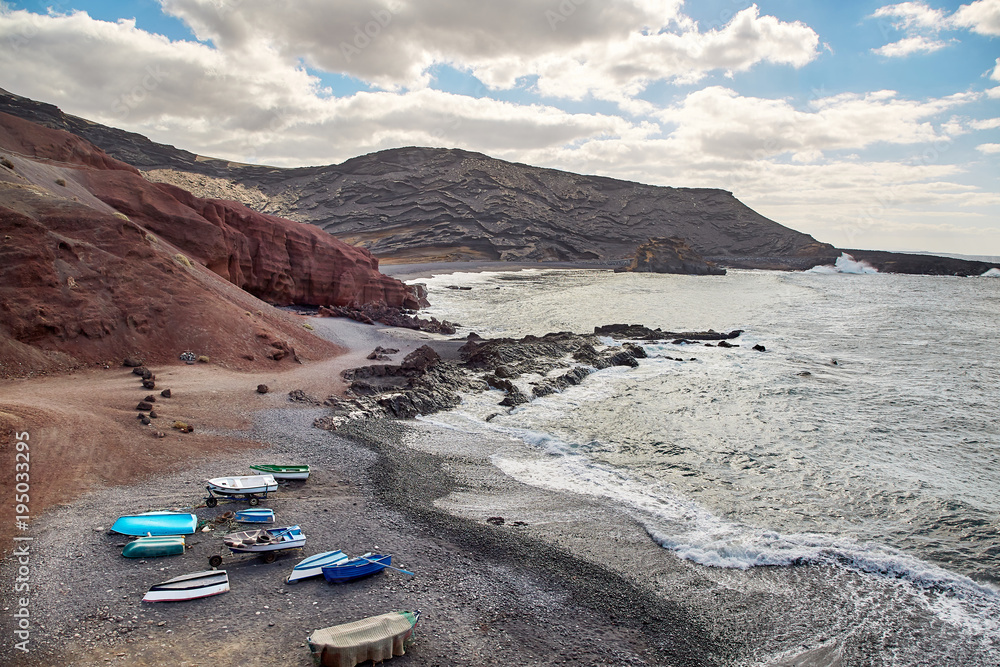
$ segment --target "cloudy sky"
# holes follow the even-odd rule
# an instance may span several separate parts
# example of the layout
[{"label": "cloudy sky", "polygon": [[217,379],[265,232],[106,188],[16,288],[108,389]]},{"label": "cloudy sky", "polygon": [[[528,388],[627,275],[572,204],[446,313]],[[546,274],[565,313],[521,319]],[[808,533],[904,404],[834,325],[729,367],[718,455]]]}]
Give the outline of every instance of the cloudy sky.
[{"label": "cloudy sky", "polygon": [[906,2],[798,0],[614,0],[143,0],[132,2],[61,0],[54,2],[0,2],[0,88],[57,105],[69,112],[206,155],[281,166],[328,164],[380,149],[410,145],[460,147],[519,162],[663,185],[725,188],[768,217],[838,246],[1000,255],[1000,0]]}]

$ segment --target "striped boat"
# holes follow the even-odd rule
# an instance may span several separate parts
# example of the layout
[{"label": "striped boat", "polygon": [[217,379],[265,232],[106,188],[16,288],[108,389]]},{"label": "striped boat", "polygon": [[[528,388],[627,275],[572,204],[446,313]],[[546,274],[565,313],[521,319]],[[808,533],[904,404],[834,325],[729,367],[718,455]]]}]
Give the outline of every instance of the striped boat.
[{"label": "striped boat", "polygon": [[180,601],[196,599],[224,593],[230,590],[228,575],[226,570],[209,570],[180,576],[152,586],[142,600],[149,602]]},{"label": "striped boat", "polygon": [[311,556],[301,561],[293,567],[291,574],[286,579],[286,583],[294,583],[300,580],[323,575],[322,567],[344,563],[348,561],[348,556],[339,550],[335,551],[329,551]]}]

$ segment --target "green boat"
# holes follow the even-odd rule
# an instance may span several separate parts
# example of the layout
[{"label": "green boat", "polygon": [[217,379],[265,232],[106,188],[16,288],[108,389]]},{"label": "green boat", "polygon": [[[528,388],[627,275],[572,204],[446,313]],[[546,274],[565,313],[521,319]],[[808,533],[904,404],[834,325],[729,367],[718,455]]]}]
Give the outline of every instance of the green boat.
[{"label": "green boat", "polygon": [[185,541],[183,536],[151,536],[139,538],[129,543],[123,548],[122,556],[132,558],[146,558],[177,555],[182,555],[185,550]]},{"label": "green boat", "polygon": [[310,469],[309,465],[284,465],[261,464],[249,466],[251,469],[257,472],[271,474],[275,479],[296,480],[302,480],[307,479],[310,473]]}]

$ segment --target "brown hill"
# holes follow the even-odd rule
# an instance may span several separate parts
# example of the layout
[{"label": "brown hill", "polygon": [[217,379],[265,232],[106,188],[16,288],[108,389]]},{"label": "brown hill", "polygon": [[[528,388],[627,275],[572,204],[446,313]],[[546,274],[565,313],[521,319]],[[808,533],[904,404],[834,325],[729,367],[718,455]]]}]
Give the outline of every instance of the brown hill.
[{"label": "brown hill", "polygon": [[147,363],[175,362],[180,352],[190,350],[236,368],[294,356],[293,349],[306,357],[328,356],[339,349],[307,333],[295,317],[275,309],[252,295],[279,304],[343,305],[373,303],[417,307],[412,289],[378,272],[377,261],[366,251],[346,245],[310,226],[256,213],[237,203],[200,199],[176,187],[147,182],[135,169],[112,158],[79,137],[0,113],[0,376],[9,377],[68,369],[91,363],[121,362],[123,356],[137,356]]}]

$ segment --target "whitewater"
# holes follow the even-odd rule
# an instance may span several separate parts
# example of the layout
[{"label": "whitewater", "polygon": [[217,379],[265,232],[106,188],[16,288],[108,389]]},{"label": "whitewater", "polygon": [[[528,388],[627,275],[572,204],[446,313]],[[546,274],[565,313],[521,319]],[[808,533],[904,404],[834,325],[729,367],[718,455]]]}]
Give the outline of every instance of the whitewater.
[{"label": "whitewater", "polygon": [[[649,356],[635,369],[617,367],[595,372],[582,384],[509,411],[498,407],[498,392],[466,396],[461,406],[429,420],[451,428],[504,434],[511,444],[492,453],[493,464],[512,478],[536,486],[602,497],[618,504],[644,526],[651,540],[679,558],[709,568],[748,572],[761,567],[814,567],[822,570],[846,605],[870,605],[873,622],[906,625],[906,617],[931,616],[940,632],[932,646],[879,652],[870,664],[991,664],[1000,664],[1000,436],[995,413],[1000,400],[1000,360],[995,333],[1000,307],[1000,284],[996,279],[884,275],[845,265],[807,273],[736,271],[717,277],[615,273],[595,270],[542,270],[442,275],[426,280],[433,305],[428,314],[462,323],[461,333],[514,337],[558,331],[588,332],[601,323],[634,323],[676,331],[744,329],[731,350],[697,344],[642,343]],[[781,656],[769,655],[758,664],[775,664]],[[530,393],[531,376],[516,381]]]}]

